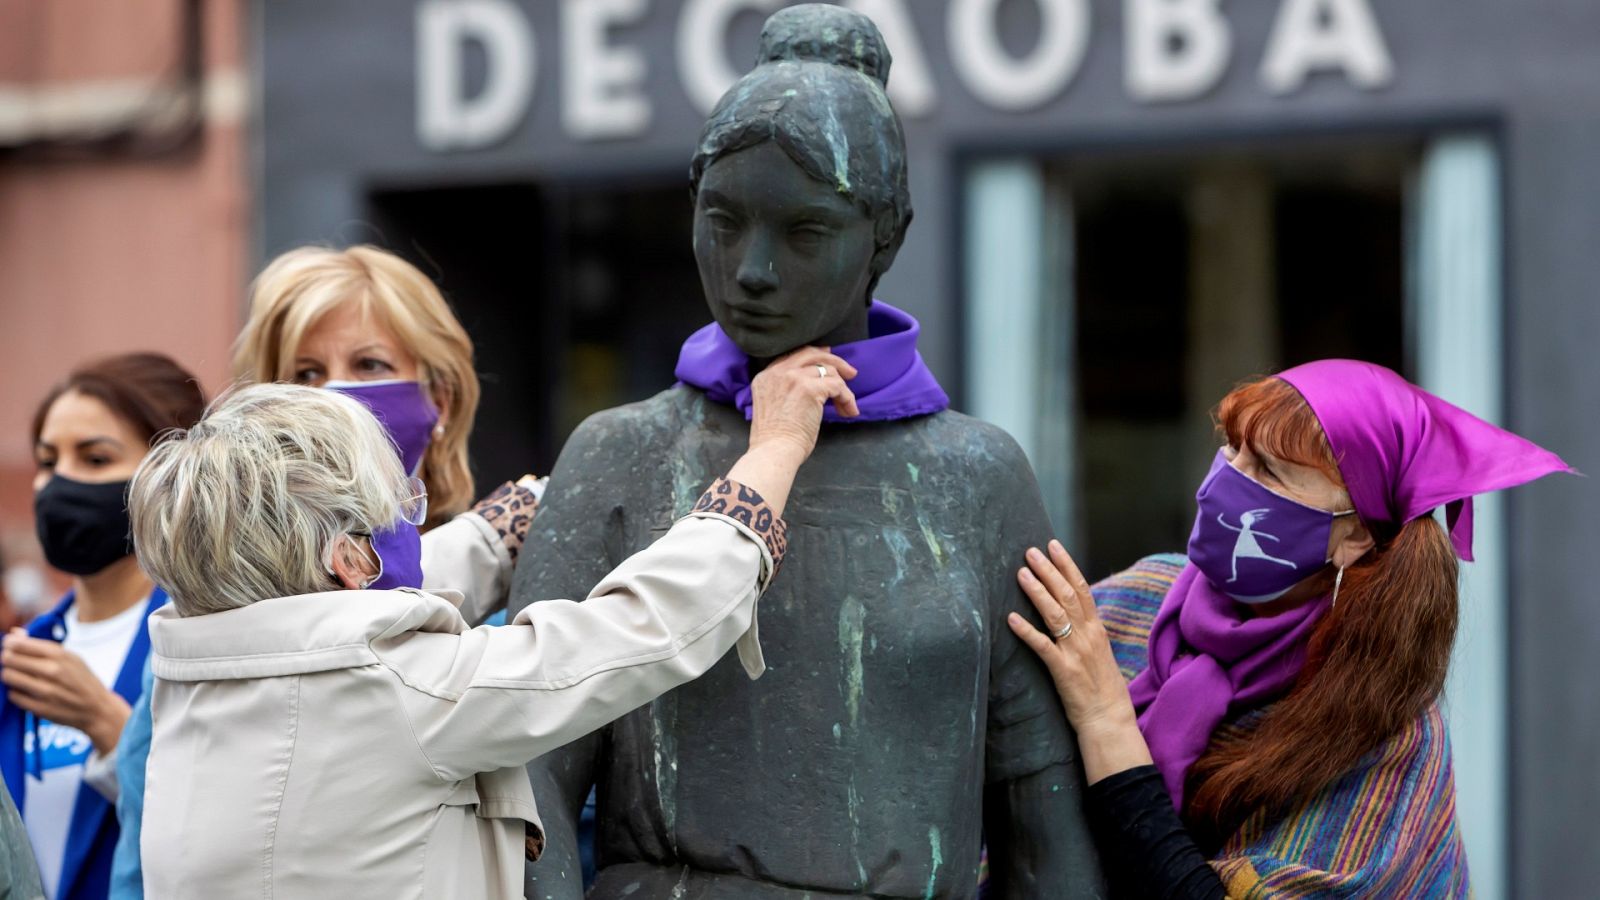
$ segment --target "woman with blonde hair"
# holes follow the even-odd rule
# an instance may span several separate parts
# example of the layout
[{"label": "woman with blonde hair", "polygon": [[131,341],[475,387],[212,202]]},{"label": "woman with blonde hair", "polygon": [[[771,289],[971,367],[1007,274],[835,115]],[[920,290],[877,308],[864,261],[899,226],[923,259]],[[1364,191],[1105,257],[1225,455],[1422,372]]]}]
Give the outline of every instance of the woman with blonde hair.
[{"label": "woman with blonde hair", "polygon": [[[249,317],[235,345],[234,369],[245,382],[289,382],[340,391],[364,403],[384,426],[409,476],[419,477],[427,489],[430,503],[421,560],[401,560],[406,567],[420,564],[429,587],[448,587],[464,594],[462,614],[475,623],[504,607],[517,554],[535,510],[542,484],[529,477],[501,486],[469,510],[473,488],[467,447],[480,396],[471,340],[434,283],[413,265],[386,250],[362,244],[341,250],[308,245],[285,252],[268,264],[251,285]],[[378,586],[390,587],[386,574]]]},{"label": "woman with blonde hair", "polygon": [[386,392],[401,399],[388,402],[409,414],[410,433],[396,435],[394,421],[384,422],[401,449],[409,474],[422,478],[429,488],[430,515],[427,527],[435,526],[466,510],[473,500],[467,446],[480,395],[472,342],[435,284],[412,264],[387,251],[365,244],[338,250],[311,245],[278,255],[258,276],[251,287],[249,317],[235,344],[234,369],[238,379],[251,382],[290,382],[317,387],[344,388],[367,404],[378,388],[412,381],[421,389],[415,397]]},{"label": "woman with blonde hair", "polygon": [[[289,382],[338,391],[362,402],[380,420],[408,476],[420,479],[429,500],[420,543],[411,543],[403,532],[382,529],[371,537],[381,568],[373,587],[384,589],[419,580],[424,587],[459,592],[463,617],[474,625],[505,606],[517,554],[537,507],[542,484],[530,476],[506,483],[475,504],[467,447],[480,395],[471,340],[435,284],[412,264],[385,250],[363,245],[341,249],[304,245],[272,259],[250,286],[249,316],[235,344],[234,369],[241,382]],[[143,776],[151,724],[147,698],[134,707],[116,764],[123,785],[118,812],[124,835],[117,848],[113,887],[116,900],[143,897],[139,845],[143,803]]]}]

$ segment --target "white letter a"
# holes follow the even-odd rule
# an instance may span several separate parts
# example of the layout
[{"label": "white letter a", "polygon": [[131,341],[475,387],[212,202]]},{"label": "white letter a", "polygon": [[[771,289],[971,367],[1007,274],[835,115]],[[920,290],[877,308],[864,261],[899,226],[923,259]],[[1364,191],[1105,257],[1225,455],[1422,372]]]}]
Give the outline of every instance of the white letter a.
[{"label": "white letter a", "polygon": [[1309,73],[1320,70],[1342,70],[1354,85],[1366,89],[1376,89],[1389,83],[1393,76],[1393,64],[1373,14],[1366,0],[1284,0],[1268,43],[1261,73],[1266,86],[1273,94],[1286,94],[1302,87]]}]

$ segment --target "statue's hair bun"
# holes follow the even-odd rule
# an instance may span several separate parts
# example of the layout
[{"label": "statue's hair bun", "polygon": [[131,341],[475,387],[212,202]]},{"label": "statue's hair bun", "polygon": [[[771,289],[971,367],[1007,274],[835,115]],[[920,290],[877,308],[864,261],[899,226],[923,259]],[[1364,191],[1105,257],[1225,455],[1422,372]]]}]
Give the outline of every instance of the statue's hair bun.
[{"label": "statue's hair bun", "polygon": [[870,18],[845,8],[828,4],[812,3],[782,9],[768,18],[761,35],[756,64],[790,60],[828,63],[858,70],[886,87],[892,58],[881,34]]}]

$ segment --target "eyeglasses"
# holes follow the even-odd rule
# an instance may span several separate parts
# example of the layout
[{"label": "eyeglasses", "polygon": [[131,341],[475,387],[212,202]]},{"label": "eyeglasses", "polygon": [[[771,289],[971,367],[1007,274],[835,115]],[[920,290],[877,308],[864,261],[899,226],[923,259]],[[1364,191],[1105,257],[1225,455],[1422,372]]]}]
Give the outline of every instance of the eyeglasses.
[{"label": "eyeglasses", "polygon": [[419,527],[427,520],[428,496],[425,484],[419,477],[414,476],[408,479],[412,493],[409,498],[401,502],[399,509],[402,520]]}]

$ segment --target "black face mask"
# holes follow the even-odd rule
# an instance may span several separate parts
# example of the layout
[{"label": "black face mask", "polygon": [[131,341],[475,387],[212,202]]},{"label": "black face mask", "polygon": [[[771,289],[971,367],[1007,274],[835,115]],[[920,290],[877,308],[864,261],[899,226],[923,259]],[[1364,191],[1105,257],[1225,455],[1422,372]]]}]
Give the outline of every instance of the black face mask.
[{"label": "black face mask", "polygon": [[132,553],[130,521],[125,499],[130,482],[84,483],[54,475],[34,497],[36,533],[47,561],[53,568],[78,576],[93,575]]}]

